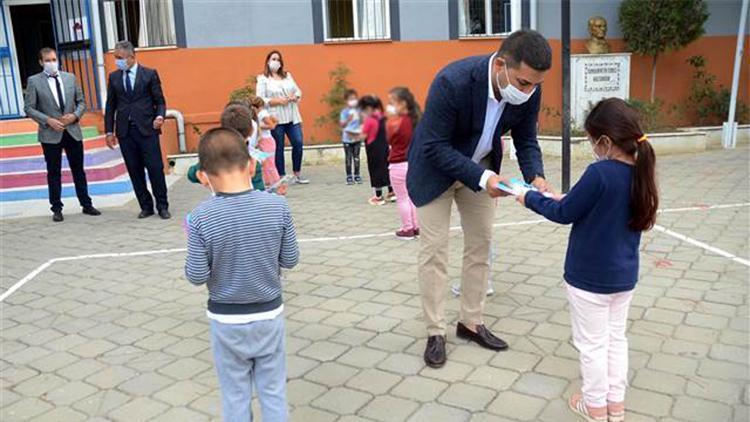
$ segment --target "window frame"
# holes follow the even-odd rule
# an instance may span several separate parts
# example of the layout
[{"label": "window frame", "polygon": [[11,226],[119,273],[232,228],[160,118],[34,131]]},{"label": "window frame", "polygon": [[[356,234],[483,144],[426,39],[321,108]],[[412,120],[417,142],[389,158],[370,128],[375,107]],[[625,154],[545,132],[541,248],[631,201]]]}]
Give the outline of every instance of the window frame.
[{"label": "window frame", "polygon": [[[107,4],[112,4],[114,8],[119,9],[123,16],[126,12],[126,8],[125,3],[132,0],[101,0],[101,7],[100,12],[103,14],[101,18],[103,30],[102,37],[107,41],[103,44],[108,48],[105,52],[113,52],[115,44],[119,41],[126,40],[133,43],[135,51],[171,49],[180,47],[178,24],[177,7],[178,0],[169,0],[172,5],[172,17],[174,21],[172,25],[174,30],[173,38],[174,42],[160,45],[138,46],[136,41],[126,38],[118,37],[120,23],[116,21],[112,21],[112,25],[110,25],[107,17],[108,11],[106,7]],[[128,34],[128,27],[127,19],[124,19],[122,23],[123,31]],[[140,0],[136,1],[140,8]]]},{"label": "window frame", "polygon": [[[462,34],[458,30],[458,40],[489,39],[505,38],[515,31],[521,29],[522,23],[522,0],[510,0],[510,31],[499,33],[490,33],[492,26],[492,0],[484,0],[485,22],[485,34]],[[458,24],[457,27],[460,28],[460,20],[462,17],[463,2],[458,1],[457,4],[457,10],[456,19]],[[469,12],[464,10],[464,16]]]},{"label": "window frame", "polygon": [[323,40],[324,43],[349,43],[372,42],[389,42],[393,40],[393,33],[392,29],[390,0],[381,0],[381,4],[383,4],[385,11],[383,18],[385,33],[382,37],[371,37],[365,38],[357,34],[361,32],[358,19],[359,13],[357,0],[350,0],[352,3],[352,11],[353,27],[354,37],[349,37],[331,38],[329,35],[329,29],[328,0],[322,0],[321,3],[322,8]]}]

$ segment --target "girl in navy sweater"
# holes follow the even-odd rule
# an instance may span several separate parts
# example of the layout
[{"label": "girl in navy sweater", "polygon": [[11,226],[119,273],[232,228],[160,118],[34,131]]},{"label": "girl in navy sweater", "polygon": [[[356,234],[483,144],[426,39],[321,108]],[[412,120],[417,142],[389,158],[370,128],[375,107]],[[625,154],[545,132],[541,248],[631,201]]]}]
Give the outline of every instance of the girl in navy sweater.
[{"label": "girl in navy sweater", "polygon": [[574,394],[569,401],[570,408],[588,421],[617,422],[624,420],[624,403],[628,369],[628,348],[626,334],[627,314],[638,276],[640,232],[653,228],[658,204],[658,196],[655,178],[655,153],[639,125],[637,113],[621,99],[611,98],[600,101],[592,110],[585,121],[585,128],[591,142],[596,162],[590,165],[568,195],[558,200],[530,191],[518,197],[518,201],[533,211],[557,223],[572,224],[566,257],[564,277],[566,281],[574,344],[579,351],[582,382],[581,394]]}]

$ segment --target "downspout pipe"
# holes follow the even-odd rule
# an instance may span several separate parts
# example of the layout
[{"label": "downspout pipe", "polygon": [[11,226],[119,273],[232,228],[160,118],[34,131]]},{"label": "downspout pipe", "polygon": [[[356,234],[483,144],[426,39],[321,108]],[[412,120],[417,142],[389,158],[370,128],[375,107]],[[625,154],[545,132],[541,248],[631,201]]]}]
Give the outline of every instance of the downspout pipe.
[{"label": "downspout pipe", "polygon": [[102,114],[104,114],[105,110],[107,87],[106,83],[107,80],[104,59],[104,53],[102,43],[103,37],[101,31],[101,18],[99,8],[99,1],[92,1],[90,5],[89,11],[93,22],[91,23],[92,41],[95,46],[95,65],[98,78],[98,99],[101,109]]},{"label": "downspout pipe", "polygon": [[167,109],[165,118],[174,118],[177,124],[178,138],[179,152],[182,154],[187,153],[187,148],[186,144],[185,131],[184,117],[182,113],[175,109]]}]

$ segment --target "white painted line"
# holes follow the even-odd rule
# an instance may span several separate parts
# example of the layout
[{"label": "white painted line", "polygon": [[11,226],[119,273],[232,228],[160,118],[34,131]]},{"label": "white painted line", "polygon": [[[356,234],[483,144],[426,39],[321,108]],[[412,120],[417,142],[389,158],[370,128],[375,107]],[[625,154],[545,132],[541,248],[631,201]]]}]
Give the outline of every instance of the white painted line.
[{"label": "white painted line", "polygon": [[670,213],[674,212],[697,211],[702,211],[720,209],[736,208],[741,207],[746,207],[750,206],[750,203],[738,203],[734,204],[729,204],[706,206],[696,206],[692,207],[676,208],[659,210],[658,213]]},{"label": "white painted line", "polygon": [[[357,240],[384,237],[390,237],[395,235],[394,232],[389,232],[385,233],[356,235],[332,237],[310,238],[297,240],[300,243],[333,241]],[[538,219],[536,220],[526,220],[514,222],[500,223],[493,224],[494,228],[500,227],[537,224],[548,221],[544,219]],[[448,230],[453,231],[461,230],[461,226],[451,226]]]},{"label": "white painted line", "polygon": [[693,245],[729,259],[746,266],[750,267],[750,261],[736,256],[726,251],[689,237],[685,235],[675,232],[659,225],[655,225],[654,230],[658,231]]},{"label": "white painted line", "polygon": [[0,303],[4,300],[17,290],[21,288],[26,283],[34,278],[40,273],[50,266],[55,260],[50,260],[39,266],[16,283],[12,286],[0,296]]},{"label": "white painted line", "polygon": [[[139,256],[186,252],[186,248],[167,249],[114,253],[93,254],[54,258],[47,261],[36,268],[0,295],[0,303],[43,271],[56,262],[72,261],[86,259]],[[750,261],[738,257],[720,249],[656,225],[654,229],[732,260],[750,267]],[[306,243],[330,241],[342,241],[394,236],[392,232],[386,233],[330,237],[311,238],[298,240],[299,243]],[[731,204],[715,205],[703,207],[693,207],[666,209],[658,211],[662,213],[693,211],[700,211],[750,206],[750,202]],[[546,219],[536,219],[492,224],[494,228],[501,227],[527,225],[545,223]],[[461,230],[461,226],[451,226],[450,231]]]}]

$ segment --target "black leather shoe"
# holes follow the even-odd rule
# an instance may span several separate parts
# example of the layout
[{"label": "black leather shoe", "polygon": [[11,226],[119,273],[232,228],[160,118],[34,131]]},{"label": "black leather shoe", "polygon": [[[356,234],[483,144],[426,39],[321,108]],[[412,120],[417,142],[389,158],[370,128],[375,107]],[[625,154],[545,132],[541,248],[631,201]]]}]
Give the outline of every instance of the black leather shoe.
[{"label": "black leather shoe", "polygon": [[65,220],[61,211],[54,211],[53,214],[52,220],[55,222],[61,222]]},{"label": "black leather shoe", "polygon": [[446,340],[445,336],[440,336],[437,335],[433,336],[429,336],[424,354],[424,360],[427,366],[434,368],[439,368],[445,365],[446,361]]},{"label": "black leather shoe", "polygon": [[88,207],[83,207],[82,212],[84,214],[94,216],[98,216],[102,214],[99,210],[92,206],[86,206]]},{"label": "black leather shoe", "polygon": [[159,210],[158,213],[161,219],[169,219],[171,218],[171,214],[170,213],[167,209],[162,209],[164,210]]},{"label": "black leather shoe", "polygon": [[485,348],[498,351],[505,350],[509,347],[506,342],[492,334],[484,325],[480,325],[476,326],[477,332],[475,333],[468,329],[464,324],[459,322],[457,326],[456,335],[460,338],[472,341]]},{"label": "black leather shoe", "polygon": [[154,211],[152,210],[143,210],[139,213],[138,218],[141,219],[146,218],[151,216],[154,215]]}]

